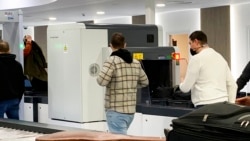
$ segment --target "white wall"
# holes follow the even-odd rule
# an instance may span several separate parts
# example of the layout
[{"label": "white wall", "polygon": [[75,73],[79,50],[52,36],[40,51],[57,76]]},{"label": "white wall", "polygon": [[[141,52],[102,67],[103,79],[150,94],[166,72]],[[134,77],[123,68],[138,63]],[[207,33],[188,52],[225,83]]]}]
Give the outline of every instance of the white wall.
[{"label": "white wall", "polygon": [[[4,30],[3,29],[3,25],[1,23],[0,25],[0,31]],[[0,34],[1,34],[0,37],[1,40],[2,36],[2,31]]]},{"label": "white wall", "polygon": [[[250,59],[250,39],[249,35],[250,31],[250,20],[249,16],[250,10],[250,2],[249,4],[233,5],[231,5],[231,69],[234,76],[236,80],[240,75],[245,66],[248,62]],[[243,91],[245,91],[250,92],[250,87],[248,83],[248,86],[243,89]]]},{"label": "white wall", "polygon": [[122,16],[124,17],[119,17],[107,19],[96,19],[95,18],[94,23],[100,23],[115,24],[132,24],[132,17],[130,16]]},{"label": "white wall", "polygon": [[181,34],[185,33],[189,34],[196,30],[200,30],[200,9],[192,9],[194,10],[178,11],[174,12],[158,13],[156,15],[156,22],[154,22],[158,25],[161,25],[163,29],[163,46],[169,45],[169,35],[172,34]]},{"label": "white wall", "polygon": [[[190,10],[180,11],[170,12],[160,13],[156,13],[155,20],[156,25],[158,25],[162,27],[163,33],[163,40],[161,45],[165,46],[169,45],[169,35],[172,34],[189,34],[196,30],[200,30],[200,9],[194,9]],[[132,24],[132,18],[131,16],[127,16],[125,17],[120,17],[108,19],[104,19],[94,20],[94,23],[100,23],[119,24]]]},{"label": "white wall", "polygon": [[28,26],[30,27],[26,27],[23,31],[23,34],[26,35],[31,35],[32,39],[35,40],[34,37],[34,27],[32,26]]}]

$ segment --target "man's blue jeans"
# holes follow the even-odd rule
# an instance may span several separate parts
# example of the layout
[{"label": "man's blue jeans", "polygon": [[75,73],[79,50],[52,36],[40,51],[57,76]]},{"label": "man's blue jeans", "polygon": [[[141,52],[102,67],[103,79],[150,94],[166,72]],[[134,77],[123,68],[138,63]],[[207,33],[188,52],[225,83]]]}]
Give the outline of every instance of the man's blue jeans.
[{"label": "man's blue jeans", "polygon": [[6,116],[10,119],[17,119],[18,121],[19,117],[19,99],[9,99],[11,100],[0,101],[0,118],[4,118],[4,113],[6,113]]},{"label": "man's blue jeans", "polygon": [[118,134],[122,134],[126,135],[127,133],[127,131],[129,127],[133,120],[134,116],[134,114],[125,114],[113,111],[114,110],[108,110],[106,111],[107,125],[108,123],[109,132]]}]

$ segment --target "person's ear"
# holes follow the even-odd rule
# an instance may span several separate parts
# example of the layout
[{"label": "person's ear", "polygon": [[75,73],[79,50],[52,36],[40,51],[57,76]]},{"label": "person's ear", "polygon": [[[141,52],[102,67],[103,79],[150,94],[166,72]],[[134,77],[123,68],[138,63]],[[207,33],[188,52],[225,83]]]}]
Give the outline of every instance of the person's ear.
[{"label": "person's ear", "polygon": [[124,48],[126,48],[127,44],[126,42],[124,45]]},{"label": "person's ear", "polygon": [[193,43],[194,41],[196,45],[199,43],[197,39],[194,39]]},{"label": "person's ear", "polygon": [[110,47],[112,50],[113,52],[115,49],[111,43],[110,42]]},{"label": "person's ear", "polygon": [[195,39],[195,41],[197,46],[201,46],[201,42],[199,40]]}]

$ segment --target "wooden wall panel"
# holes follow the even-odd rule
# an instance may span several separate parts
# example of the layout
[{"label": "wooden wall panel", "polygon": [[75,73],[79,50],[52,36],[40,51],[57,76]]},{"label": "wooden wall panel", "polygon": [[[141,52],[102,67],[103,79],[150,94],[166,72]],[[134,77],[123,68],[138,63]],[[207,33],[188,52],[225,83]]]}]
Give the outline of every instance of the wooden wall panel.
[{"label": "wooden wall panel", "polygon": [[230,67],[231,62],[230,47],[230,6],[221,6],[223,7],[219,7],[205,8],[201,9],[201,30],[205,32],[207,34],[208,38],[208,42],[209,46],[213,48],[217,51],[222,54],[222,55],[227,61]]},{"label": "wooden wall panel", "polygon": [[139,15],[137,16],[132,16],[132,24],[145,24],[146,22],[146,16],[144,15]]},{"label": "wooden wall panel", "polygon": [[33,37],[34,41],[36,41],[36,42],[41,48],[46,59],[47,61],[47,26],[38,26],[34,27],[34,36],[36,37]]}]

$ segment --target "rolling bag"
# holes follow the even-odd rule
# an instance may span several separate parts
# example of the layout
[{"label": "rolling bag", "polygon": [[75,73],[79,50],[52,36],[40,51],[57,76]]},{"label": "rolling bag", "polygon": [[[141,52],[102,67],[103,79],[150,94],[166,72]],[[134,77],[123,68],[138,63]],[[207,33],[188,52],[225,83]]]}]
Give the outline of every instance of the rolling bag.
[{"label": "rolling bag", "polygon": [[224,103],[219,103],[211,104],[204,106],[187,114],[176,119],[172,120],[172,125],[173,129],[167,134],[167,141],[250,141],[250,107],[233,104],[226,102],[222,102]]}]

